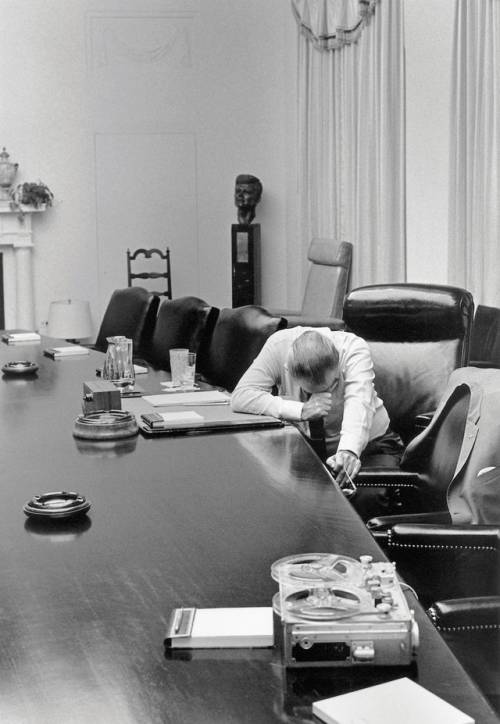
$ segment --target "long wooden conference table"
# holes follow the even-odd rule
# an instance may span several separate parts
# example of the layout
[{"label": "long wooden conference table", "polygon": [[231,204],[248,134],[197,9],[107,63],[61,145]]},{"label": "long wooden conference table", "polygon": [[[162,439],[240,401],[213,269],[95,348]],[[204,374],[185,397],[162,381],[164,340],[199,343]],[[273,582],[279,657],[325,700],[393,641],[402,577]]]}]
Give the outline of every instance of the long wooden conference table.
[{"label": "long wooden conference table", "polygon": [[[310,552],[333,552],[355,557],[366,553],[383,560],[381,551],[299,432],[292,426],[276,429],[150,439],[142,436],[106,444],[76,440],[72,434],[75,418],[81,413],[82,381],[95,379],[95,369],[103,363],[101,354],[53,361],[41,353],[51,340],[43,339],[41,344],[14,346],[0,343],[0,363],[27,358],[40,366],[33,377],[0,377],[0,444],[2,449],[0,551],[0,721],[9,724],[164,724],[220,724],[312,721],[311,701],[407,675],[484,724],[498,720],[414,599],[421,635],[417,665],[410,670],[378,668],[285,670],[275,649],[194,650],[167,656],[163,644],[169,615],[175,607],[269,606],[278,586],[270,577],[270,564],[287,555]],[[93,504],[87,516],[55,525],[25,517],[22,506],[35,495],[61,489],[85,495]],[[165,373],[152,372],[137,379],[148,392],[157,392]]]}]

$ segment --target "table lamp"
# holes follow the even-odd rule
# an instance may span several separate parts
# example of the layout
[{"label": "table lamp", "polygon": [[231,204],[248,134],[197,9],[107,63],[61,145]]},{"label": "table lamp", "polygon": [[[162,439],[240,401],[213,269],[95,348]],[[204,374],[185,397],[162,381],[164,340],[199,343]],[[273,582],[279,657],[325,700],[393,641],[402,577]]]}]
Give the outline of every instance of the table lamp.
[{"label": "table lamp", "polygon": [[91,337],[93,333],[92,323],[90,313],[90,306],[88,301],[74,300],[69,299],[50,302],[47,331],[49,336],[73,342],[77,342],[81,339]]}]

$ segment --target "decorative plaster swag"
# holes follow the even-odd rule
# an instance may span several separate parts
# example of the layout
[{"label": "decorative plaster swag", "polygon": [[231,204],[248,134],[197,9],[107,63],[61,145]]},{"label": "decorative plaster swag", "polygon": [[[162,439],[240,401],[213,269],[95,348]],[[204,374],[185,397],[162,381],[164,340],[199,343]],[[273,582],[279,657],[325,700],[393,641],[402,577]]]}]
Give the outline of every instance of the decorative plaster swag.
[{"label": "decorative plaster swag", "polygon": [[366,23],[373,12],[378,0],[291,0],[294,14],[302,32],[313,43],[316,48],[323,50],[334,50],[357,41]]}]

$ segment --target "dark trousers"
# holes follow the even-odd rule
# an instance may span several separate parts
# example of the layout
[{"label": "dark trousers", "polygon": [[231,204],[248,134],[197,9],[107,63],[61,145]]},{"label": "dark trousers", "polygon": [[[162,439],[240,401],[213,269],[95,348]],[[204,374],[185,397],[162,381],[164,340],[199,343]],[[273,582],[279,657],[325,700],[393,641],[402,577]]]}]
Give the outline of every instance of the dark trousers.
[{"label": "dark trousers", "polygon": [[[385,489],[381,487],[358,487],[356,493],[350,498],[350,502],[365,522],[371,518],[382,515],[389,515],[398,513],[398,492],[391,489]],[[400,436],[389,429],[386,434],[369,442],[361,456],[362,469],[372,469],[383,468],[398,469],[404,447]]]}]

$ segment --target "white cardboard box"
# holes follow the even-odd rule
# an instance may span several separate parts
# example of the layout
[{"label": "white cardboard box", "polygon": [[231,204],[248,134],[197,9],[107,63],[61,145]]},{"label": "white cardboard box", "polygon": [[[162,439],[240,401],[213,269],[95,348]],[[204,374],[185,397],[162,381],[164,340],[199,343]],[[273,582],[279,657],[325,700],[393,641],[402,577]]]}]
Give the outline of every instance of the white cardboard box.
[{"label": "white cardboard box", "polygon": [[475,724],[472,718],[413,681],[407,678],[402,678],[396,680],[322,700],[313,703],[313,714],[328,724]]}]

